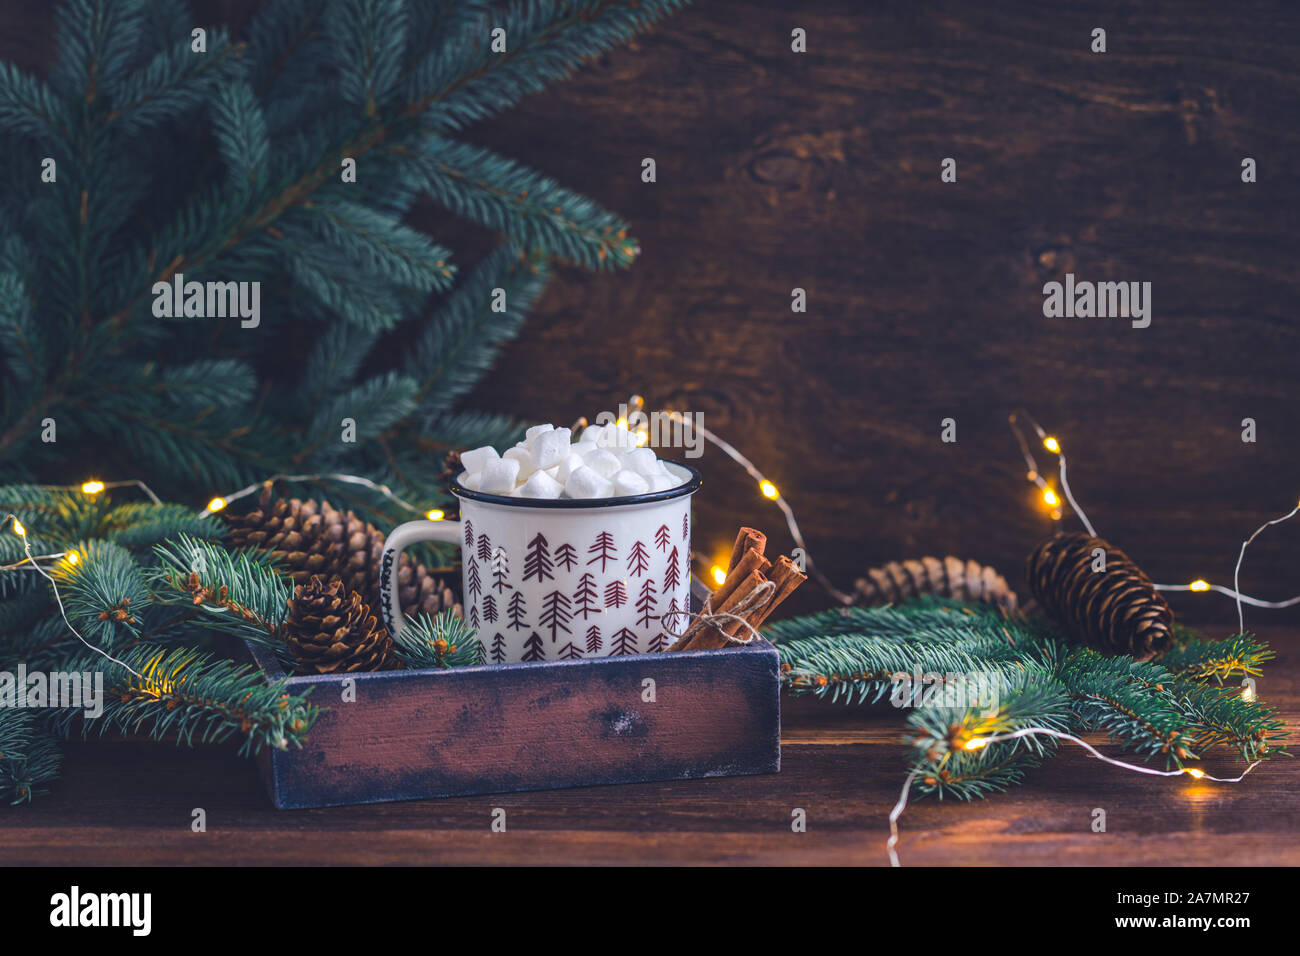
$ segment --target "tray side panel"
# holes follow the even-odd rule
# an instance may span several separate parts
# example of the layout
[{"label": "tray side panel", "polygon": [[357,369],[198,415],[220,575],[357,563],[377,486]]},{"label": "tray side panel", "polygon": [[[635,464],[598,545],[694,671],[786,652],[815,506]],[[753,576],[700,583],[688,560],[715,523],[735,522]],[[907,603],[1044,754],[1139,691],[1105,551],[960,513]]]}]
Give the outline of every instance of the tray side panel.
[{"label": "tray side panel", "polygon": [[294,679],[303,686],[315,683],[311,699],[324,709],[302,750],[273,753],[264,767],[275,806],[293,808],[606,784],[776,772],[779,768],[779,688],[775,648],[764,645],[694,653],[642,655],[501,667],[356,675],[356,701],[344,704],[340,679]]}]

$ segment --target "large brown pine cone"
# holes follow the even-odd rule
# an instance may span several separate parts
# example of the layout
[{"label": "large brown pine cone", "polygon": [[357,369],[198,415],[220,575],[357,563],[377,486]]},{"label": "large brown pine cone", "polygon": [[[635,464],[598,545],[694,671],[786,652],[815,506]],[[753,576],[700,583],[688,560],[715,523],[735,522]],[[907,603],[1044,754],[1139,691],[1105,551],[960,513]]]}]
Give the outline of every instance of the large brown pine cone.
[{"label": "large brown pine cone", "polygon": [[1016,613],[1018,598],[1003,577],[990,567],[948,556],[942,559],[927,556],[920,559],[890,562],[882,567],[869,569],[865,576],[855,581],[855,605],[874,606],[897,603],[923,595],[933,595],[994,604],[1008,614]]},{"label": "large brown pine cone", "polygon": [[302,674],[330,674],[381,670],[396,666],[392,640],[358,593],[349,590],[338,580],[327,583],[318,576],[312,576],[307,583],[295,586],[290,605],[290,614],[285,626],[287,643],[297,663],[296,672]]},{"label": "large brown pine cone", "polygon": [[[231,527],[227,543],[233,547],[251,547],[273,554],[297,585],[306,582],[312,575],[321,575],[326,581],[337,578],[349,589],[358,591],[371,609],[380,610],[379,567],[386,534],[357,517],[352,511],[340,512],[326,501],[272,498],[269,487],[262,492],[257,508],[247,514],[227,517]],[[404,614],[408,616],[422,611],[433,615],[450,608],[457,617],[463,613],[450,576],[439,576],[403,554],[399,559],[395,582]]]},{"label": "large brown pine cone", "polygon": [[[1029,587],[1042,608],[1074,638],[1102,652],[1129,655],[1138,660],[1151,660],[1169,647],[1173,639],[1173,611],[1149,579],[1127,555],[1104,540],[1079,532],[1056,534],[1028,557],[1026,573]],[[1105,571],[1092,571],[1093,550],[1099,548],[1105,551]]]}]

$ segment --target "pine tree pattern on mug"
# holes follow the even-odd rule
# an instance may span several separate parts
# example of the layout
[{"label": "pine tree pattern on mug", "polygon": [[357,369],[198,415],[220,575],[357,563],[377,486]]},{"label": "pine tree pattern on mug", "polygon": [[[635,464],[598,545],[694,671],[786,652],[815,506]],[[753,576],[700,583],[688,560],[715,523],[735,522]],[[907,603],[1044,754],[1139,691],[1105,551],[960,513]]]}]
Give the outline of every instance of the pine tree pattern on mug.
[{"label": "pine tree pattern on mug", "polygon": [[[649,538],[620,541],[613,532],[600,528],[588,541],[553,543],[541,532],[525,534],[520,581],[544,586],[526,596],[509,582],[511,558],[507,548],[475,533],[466,521],[465,548],[468,620],[476,627],[493,627],[492,636],[484,635],[489,660],[496,664],[508,660],[511,646],[518,648],[515,659],[526,661],[563,660],[594,656],[666,651],[673,639],[667,631],[680,627],[677,613],[689,606],[689,559],[667,523],[659,526]],[[685,541],[690,531],[688,513],[680,528]],[[661,616],[666,610],[674,615],[664,626]]]}]

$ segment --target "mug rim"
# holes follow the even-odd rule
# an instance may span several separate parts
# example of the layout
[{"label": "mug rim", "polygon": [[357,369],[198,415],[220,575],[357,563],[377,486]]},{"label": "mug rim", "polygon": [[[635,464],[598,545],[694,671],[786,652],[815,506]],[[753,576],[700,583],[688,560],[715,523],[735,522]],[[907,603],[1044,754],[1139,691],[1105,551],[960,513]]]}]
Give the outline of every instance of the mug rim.
[{"label": "mug rim", "polygon": [[450,489],[456,497],[484,503],[512,507],[562,509],[595,509],[664,501],[693,494],[702,485],[702,476],[699,470],[690,465],[666,460],[664,464],[685,470],[690,476],[685,483],[657,492],[597,499],[578,499],[566,498],[542,499],[508,496],[481,492],[465,488],[459,483],[459,476],[452,479]]}]

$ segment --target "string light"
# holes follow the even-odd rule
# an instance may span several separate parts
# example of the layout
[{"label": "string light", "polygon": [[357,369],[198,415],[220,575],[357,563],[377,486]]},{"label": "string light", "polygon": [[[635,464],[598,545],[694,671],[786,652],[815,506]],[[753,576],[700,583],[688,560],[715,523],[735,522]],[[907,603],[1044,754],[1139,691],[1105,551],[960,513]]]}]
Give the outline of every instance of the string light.
[{"label": "string light", "polygon": [[[1080,737],[1050,728],[1034,726],[1012,732],[984,737],[973,737],[966,742],[965,749],[970,750],[982,749],[990,744],[1011,741],[1033,736],[1048,736],[1081,746],[1092,756],[1108,764],[1137,773],[1163,777],[1189,776],[1198,780],[1202,779],[1222,783],[1239,783],[1262,761],[1257,760],[1249,764],[1239,776],[1226,778],[1209,775],[1199,768],[1191,767],[1168,770],[1161,770],[1129,763],[1105,755]],[[885,846],[892,866],[901,866],[896,847],[899,841],[898,821],[906,807],[912,785],[923,768],[917,767],[910,772],[904,782],[899,800],[889,815],[890,835]]]},{"label": "string light", "polygon": [[720,585],[724,583],[726,578],[726,572],[720,565],[714,565],[711,569],[711,575],[716,584]]},{"label": "string light", "polygon": [[[1050,506],[1059,505],[1059,499],[1041,476],[1028,444],[1018,424],[1018,416],[1023,416],[1041,440],[1044,447],[1058,456],[1061,487],[1073,512],[1091,536],[1096,537],[1095,530],[1071,494],[1066,477],[1066,460],[1058,439],[1049,435],[1023,410],[1008,417],[1028,468],[1027,479],[1042,489],[1043,501]],[[1230,588],[1198,579],[1184,585],[1154,583],[1155,590],[1174,592],[1218,592],[1236,600],[1239,620],[1239,632],[1244,632],[1244,617],[1243,604],[1270,609],[1278,609],[1300,605],[1300,594],[1281,601],[1268,601],[1241,593],[1239,589],[1239,576],[1246,549],[1260,533],[1271,526],[1288,520],[1300,512],[1300,503],[1290,512],[1261,526],[1242,544],[1234,574],[1234,586]],[[1059,509],[1052,512],[1053,519],[1058,520],[1063,516]]]},{"label": "string light", "polygon": [[278,474],[218,497],[214,497],[205,510],[199,513],[199,517],[204,517],[223,509],[235,501],[274,485],[278,481],[301,483],[319,482],[328,480],[363,486],[380,494],[407,512],[414,514],[427,516],[427,512],[396,495],[388,486],[360,476],[340,473],[322,473],[320,474],[298,474],[294,475]]},{"label": "string light", "polygon": [[[97,654],[120,666],[143,681],[144,677],[124,662],[86,639],[72,624],[68,618],[57,585],[53,578],[37,561],[31,550],[30,542],[17,516],[12,513],[7,513],[4,519],[0,521],[0,528],[4,523],[12,522],[15,532],[22,538],[25,560],[17,565],[28,564],[46,579],[50,586],[61,617],[65,625],[82,644]],[[75,552],[69,552],[69,563],[76,563],[73,559]]]},{"label": "string light", "polygon": [[444,520],[446,516],[444,511],[438,509],[434,509],[427,512],[426,517],[428,521],[439,521]]},{"label": "string light", "polygon": [[84,494],[93,496],[107,489],[126,487],[135,487],[143,491],[153,504],[162,504],[161,500],[146,483],[138,479],[133,479],[111,482],[105,482],[95,479],[90,479],[78,485],[43,485],[39,486],[42,490],[59,491],[79,491]]},{"label": "string light", "polygon": [[[671,409],[664,409],[660,412],[686,429],[690,429],[712,444],[743,468],[756,481],[761,495],[774,502],[784,515],[788,530],[797,548],[802,552],[803,570],[816,579],[826,592],[843,605],[854,604],[854,597],[838,589],[815,565],[792,509],[773,483],[763,475],[751,461],[732,445],[704,426],[695,422],[681,413]],[[717,581],[717,571],[715,567],[711,572]],[[639,396],[633,396],[633,405],[639,400]]]},{"label": "string light", "polygon": [[1060,520],[1064,513],[1056,506],[1060,504],[1060,499],[1042,476],[1025,436],[1019,425],[1019,417],[1023,416],[1047,450],[1057,456],[1058,472],[1061,490],[1072,511],[1082,524],[1090,536],[1096,537],[1096,533],[1086,515],[1073,496],[1067,477],[1067,463],[1059,440],[1047,434],[1029,414],[1022,409],[1011,414],[1008,421],[1019,445],[1028,470],[1027,479],[1042,490],[1044,502],[1054,509],[1051,514],[1053,520]]}]

